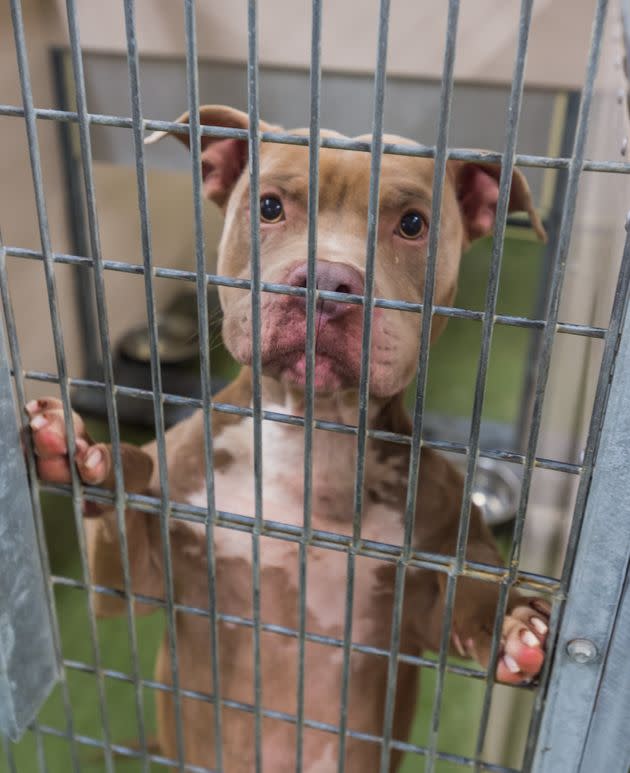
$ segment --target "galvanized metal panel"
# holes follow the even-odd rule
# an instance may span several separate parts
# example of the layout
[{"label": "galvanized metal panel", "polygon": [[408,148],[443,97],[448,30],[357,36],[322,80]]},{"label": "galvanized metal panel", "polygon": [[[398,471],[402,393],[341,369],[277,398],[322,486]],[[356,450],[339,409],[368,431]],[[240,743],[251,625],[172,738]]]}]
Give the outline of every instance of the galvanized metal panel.
[{"label": "galvanized metal panel", "polygon": [[0,732],[13,740],[17,740],[35,716],[57,680],[58,673],[37,538],[14,406],[4,332],[0,325],[0,426],[2,430],[2,442],[0,446]]},{"label": "galvanized metal panel", "polygon": [[581,769],[585,771],[603,770],[607,773],[627,773],[630,769],[630,735],[628,731],[630,724],[630,670],[627,662],[630,649],[630,573],[626,578],[623,597],[606,660],[602,681],[599,688],[593,717],[587,740]]},{"label": "galvanized metal panel", "polygon": [[[618,654],[624,634],[621,628],[609,653],[612,658],[607,669],[607,678],[603,681],[606,659],[628,569],[630,552],[630,394],[630,316],[626,316],[620,339],[615,370],[611,383],[596,465],[594,469],[563,619],[560,627],[556,652],[532,768],[535,773],[554,773],[566,771],[614,770],[605,766],[588,767],[584,754],[590,725],[597,702],[600,685],[611,684],[613,663],[620,663]],[[570,642],[579,638],[591,641],[597,649],[596,657],[586,662],[575,662],[567,648]],[[614,718],[601,713],[594,724],[599,727]],[[622,670],[615,672],[616,690],[621,687],[619,681],[627,667],[624,663]]]}]

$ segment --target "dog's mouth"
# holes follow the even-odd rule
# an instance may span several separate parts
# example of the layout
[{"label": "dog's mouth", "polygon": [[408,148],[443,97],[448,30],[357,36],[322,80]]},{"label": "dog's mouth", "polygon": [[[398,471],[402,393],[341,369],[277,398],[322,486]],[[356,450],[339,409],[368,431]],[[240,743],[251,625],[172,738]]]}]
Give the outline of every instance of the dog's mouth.
[{"label": "dog's mouth", "polygon": [[[359,373],[354,363],[354,358],[349,356],[349,352],[337,351],[331,351],[329,347],[323,346],[316,341],[315,346],[313,377],[313,385],[315,390],[319,392],[329,392],[358,387]],[[263,369],[265,373],[287,384],[304,389],[306,385],[307,371],[307,358],[304,340],[300,344],[290,349],[270,351],[263,359]]]},{"label": "dog's mouth", "polygon": [[[359,389],[362,358],[362,336],[363,318],[362,309],[356,305],[343,315],[332,318],[318,309],[315,316],[313,385],[316,392],[327,393]],[[306,386],[307,361],[306,348],[306,322],[304,310],[296,303],[275,301],[267,304],[262,310],[261,360],[264,374],[288,386],[304,390]],[[390,327],[385,325],[381,309],[376,309],[373,317],[370,368],[370,391],[383,397],[398,390],[401,377],[400,354]],[[232,313],[224,326],[224,340],[236,360],[244,365],[252,365],[253,347],[248,310],[243,313]]]}]

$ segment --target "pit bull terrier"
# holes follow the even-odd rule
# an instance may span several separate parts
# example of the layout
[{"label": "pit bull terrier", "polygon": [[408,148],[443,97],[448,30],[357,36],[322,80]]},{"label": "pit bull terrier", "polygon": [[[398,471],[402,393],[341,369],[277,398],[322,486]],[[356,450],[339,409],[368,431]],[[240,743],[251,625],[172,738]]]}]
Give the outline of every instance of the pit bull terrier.
[{"label": "pit bull terrier", "polygon": [[[375,282],[376,297],[422,302],[434,165],[431,159],[385,154],[382,159]],[[355,294],[364,293],[370,154],[323,148],[321,152],[316,276],[318,289]],[[260,156],[260,223],[262,280],[306,287],[308,150],[300,146],[263,143]],[[254,704],[253,629],[234,618],[252,619],[252,535],[217,525],[215,535],[221,693],[223,700]],[[493,231],[500,169],[494,164],[448,161],[443,200],[434,303],[449,306],[455,297],[460,257],[472,241]],[[321,420],[357,425],[363,307],[320,298],[316,307],[315,417]],[[369,386],[369,427],[411,435],[402,393],[415,375],[419,351],[419,315],[398,310],[374,309]],[[305,297],[264,293],[262,301],[263,408],[303,417],[305,376]],[[225,224],[219,248],[218,269],[223,276],[250,278],[250,215],[246,141],[202,137],[203,193],[225,211]],[[110,445],[91,441],[79,416],[73,415],[78,453],[69,461],[60,402],[50,397],[27,404],[41,479],[67,483],[73,461],[85,484],[114,487]],[[316,430],[313,438],[312,525],[317,530],[351,535],[357,440],[352,435]],[[362,537],[401,546],[409,457],[408,446],[370,439],[367,445]],[[414,549],[454,555],[462,495],[462,478],[442,455],[422,449],[413,539]],[[263,424],[263,517],[303,526],[303,429],[266,420]],[[213,411],[215,501],[220,510],[251,516],[254,512],[253,420],[241,416]],[[549,612],[547,602],[511,592],[495,678],[513,684],[532,679],[542,667]],[[359,554],[356,563],[352,640],[370,648],[389,649],[396,565]],[[307,547],[307,633],[343,640],[348,560],[343,552]],[[299,544],[263,536],[260,540],[260,598],[262,623],[298,629]],[[409,566],[406,573],[400,652],[416,655],[439,648],[447,576]],[[451,637],[452,651],[487,666],[498,591],[491,583],[459,578]],[[206,508],[203,418],[201,410],[166,433],[170,499]],[[351,651],[348,730],[377,736],[382,735],[388,658],[362,650]],[[224,342],[243,370],[215,400],[243,407],[252,406],[251,294],[240,289],[220,287]],[[170,527],[175,601],[197,608],[208,609],[206,530],[201,524],[173,519]],[[305,718],[338,726],[344,650],[309,638],[305,646]],[[264,711],[296,714],[298,640],[267,629],[261,633],[262,703]],[[126,523],[133,592],[164,598],[160,523],[154,515],[128,509]],[[207,618],[178,612],[175,617],[181,688],[212,694],[210,629]],[[123,589],[119,536],[113,510],[100,507],[98,516],[86,520],[92,583]],[[228,773],[250,773],[255,769],[254,715],[224,704],[222,711],[223,765]],[[182,699],[185,762],[215,768],[213,705],[187,696]],[[263,768],[276,773],[295,770],[295,724],[267,714],[262,721]],[[126,491],[160,496],[155,442],[142,447],[122,446]],[[307,773],[330,773],[337,769],[338,736],[309,726],[304,729],[303,770]],[[419,669],[400,661],[393,738],[406,741],[419,689]],[[492,538],[473,504],[467,550],[467,559],[492,565],[502,564]],[[172,760],[177,757],[173,691],[156,691],[160,751]],[[379,770],[379,748],[354,734],[346,740],[346,772],[365,773]],[[545,237],[523,175],[514,171],[509,210],[527,212],[538,235]],[[202,124],[247,129],[248,115],[228,107],[206,106],[201,109]],[[124,613],[125,599],[95,593],[96,613],[105,618]],[[157,659],[156,680],[173,684],[166,638]],[[446,318],[434,318],[432,341],[441,333]],[[391,754],[391,771],[399,769],[400,752]],[[155,608],[136,602],[138,615]],[[410,142],[388,135],[386,142]],[[175,134],[188,145],[189,135]],[[325,130],[324,137],[342,136]]]}]

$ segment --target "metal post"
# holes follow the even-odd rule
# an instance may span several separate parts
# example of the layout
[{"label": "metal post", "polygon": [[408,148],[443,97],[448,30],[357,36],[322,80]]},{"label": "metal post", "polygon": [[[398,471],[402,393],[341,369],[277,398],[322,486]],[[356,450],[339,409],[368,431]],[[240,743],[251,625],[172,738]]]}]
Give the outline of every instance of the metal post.
[{"label": "metal post", "polygon": [[140,91],[139,54],[135,20],[135,0],[124,0],[125,28],[126,35],[134,149],[145,285],[145,298],[149,333],[151,370],[158,467],[161,497],[160,502],[160,530],[166,602],[167,636],[169,661],[174,689],[175,727],[178,769],[184,771],[185,755],[177,644],[176,621],[174,609],[174,588],[172,559],[170,541],[170,517],[171,509],[165,439],[164,410],[162,396],[162,383],[158,345],[157,313],[154,293],[152,264],[153,260],[146,172],[144,160],[143,130],[144,126]]},{"label": "metal post", "polygon": [[217,588],[214,528],[217,513],[214,492],[214,472],[212,430],[210,353],[208,302],[204,235],[203,230],[201,140],[200,127],[195,0],[185,0],[184,8],[187,49],[187,73],[191,161],[192,167],[196,265],[196,280],[199,342],[200,374],[203,401],[205,474],[207,502],[206,547],[210,638],[211,651],[210,655],[214,700],[215,767],[218,773],[223,770],[223,752],[221,690],[219,659],[219,639],[217,609]]},{"label": "metal post", "polygon": [[263,465],[262,432],[262,366],[261,343],[261,268],[259,215],[260,199],[260,148],[258,66],[258,5],[256,0],[248,0],[248,130],[247,134],[250,184],[249,198],[250,218],[250,247],[252,334],[252,364],[253,386],[252,405],[254,454],[253,458],[255,510],[252,537],[252,604],[254,627],[254,680],[255,720],[254,724],[255,764],[256,773],[262,773],[262,688],[261,649],[260,541],[263,524],[263,494],[262,487]]},{"label": "metal post", "polygon": [[[629,229],[615,307],[622,322],[621,335],[617,338],[613,319],[603,363],[589,439],[589,452],[593,457],[598,449],[591,477],[584,475],[576,506],[575,522],[569,545],[564,575],[568,579],[567,602],[559,629],[549,681],[539,721],[532,770],[536,773],[556,773],[559,769],[584,773],[598,769],[611,773],[627,773],[630,747],[627,731],[628,707],[627,695],[619,691],[628,669],[619,658],[628,655],[621,647],[628,636],[628,606],[627,577],[630,552],[630,348],[630,315],[626,315],[630,250]],[[611,765],[588,767],[594,753],[608,743]],[[611,744],[612,737],[604,727],[613,723],[616,738],[622,739],[619,749]],[[588,491],[583,516],[580,505],[584,491]],[[604,713],[607,706],[617,711],[609,716]],[[600,411],[605,407],[600,437]],[[614,369],[609,388],[607,376]],[[621,667],[618,672],[612,671],[616,664]]]},{"label": "metal post", "polygon": [[319,190],[320,96],[321,78],[321,48],[322,0],[312,0],[312,23],[310,89],[309,166],[307,270],[306,325],[306,341],[305,348],[306,368],[304,426],[304,482],[303,515],[304,540],[300,543],[299,556],[299,615],[296,760],[296,773],[303,773],[303,742],[305,683],[305,650],[307,610],[306,606],[307,584],[307,553],[312,531],[312,454],[314,423],[315,316],[316,298],[317,223]]},{"label": "metal post", "polygon": [[344,622],[344,651],[343,656],[338,757],[338,773],[343,773],[345,766],[350,671],[356,555],[361,542],[361,527],[365,473],[365,461],[368,433],[367,429],[368,413],[371,332],[374,298],[374,269],[376,254],[378,218],[378,202],[381,162],[383,147],[383,115],[385,92],[385,77],[388,37],[390,4],[389,0],[381,0],[379,8],[379,19],[376,68],[374,84],[374,103],[372,133],[369,194],[368,208],[365,283],[363,302],[362,341],[361,367],[359,389],[359,411],[357,433],[357,457],[353,506],[352,545],[348,552],[347,563],[347,580]]},{"label": "metal post", "polygon": [[44,578],[39,556],[39,549],[21,446],[11,385],[4,331],[0,323],[0,426],[2,430],[2,442],[0,446],[0,585],[0,733],[16,741],[32,720],[57,681],[58,671]]},{"label": "metal post", "polygon": [[630,726],[630,703],[627,698],[630,693],[630,670],[627,666],[627,655],[630,650],[630,574],[626,574],[626,578],[620,604],[611,638],[603,674],[597,692],[597,697],[582,759],[582,771],[604,770],[608,773],[626,773],[630,768],[630,736],[627,731]]}]

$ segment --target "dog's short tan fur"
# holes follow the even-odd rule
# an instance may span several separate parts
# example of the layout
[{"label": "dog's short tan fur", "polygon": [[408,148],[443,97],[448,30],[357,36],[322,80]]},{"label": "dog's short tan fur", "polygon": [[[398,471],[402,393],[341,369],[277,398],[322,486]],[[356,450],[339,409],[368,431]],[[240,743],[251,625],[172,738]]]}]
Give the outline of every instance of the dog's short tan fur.
[{"label": "dog's short tan fur", "polygon": [[[385,154],[382,163],[375,285],[377,297],[418,302],[422,299],[427,237],[409,242],[396,231],[401,215],[412,208],[430,218],[433,161]],[[364,277],[370,154],[366,153],[321,149],[317,261],[350,266],[352,276]],[[305,147],[261,144],[261,196],[274,195],[283,202],[285,221],[261,224],[262,280],[285,283],[306,260],[308,153]],[[453,302],[462,249],[492,227],[498,168],[477,165],[471,182],[468,165],[449,161],[442,207],[435,303]],[[413,377],[418,357],[419,316],[380,308],[374,314],[371,358],[369,424],[373,428],[410,435],[411,424],[403,404],[403,390]],[[219,252],[219,273],[249,278],[249,179],[246,170],[246,142],[203,139],[204,193],[225,208],[225,226]],[[298,341],[304,342],[304,302],[265,292],[262,299],[263,408],[301,416],[305,411]],[[356,425],[362,306],[348,306],[336,319],[319,316],[315,418]],[[361,536],[367,539],[401,546],[409,459],[409,446],[368,440]],[[356,457],[355,436],[315,430],[313,445],[312,526],[319,530],[351,535]],[[453,556],[462,496],[462,478],[441,455],[423,448],[413,536],[414,548]],[[303,526],[303,429],[285,424],[263,422],[263,517]],[[213,416],[215,502],[218,509],[248,515],[254,514],[253,420],[214,411]],[[307,550],[306,631],[339,640],[343,639],[348,561],[344,553],[310,546]],[[396,564],[357,556],[352,641],[387,650],[390,644]],[[511,593],[497,678],[514,683],[535,675],[542,665],[548,608],[542,600],[528,600]],[[263,536],[260,541],[262,623],[294,629],[298,628],[298,544]],[[446,575],[407,568],[400,651],[412,655],[439,647]],[[218,611],[223,615],[252,619],[252,535],[218,526],[215,530]],[[169,487],[172,500],[207,507],[202,412],[197,413],[167,433]],[[452,636],[453,650],[487,664],[497,598],[494,584],[458,579]],[[348,729],[379,736],[383,729],[387,658],[354,650],[351,657]],[[206,529],[176,519],[171,526],[174,591],[178,603],[208,609]],[[309,720],[339,725],[343,648],[306,641],[305,717]],[[298,644],[295,638],[264,630],[261,635],[262,703],[265,710],[296,714]],[[246,408],[252,405],[250,294],[241,290],[221,287],[225,343],[243,367],[239,377],[215,399]],[[227,700],[254,704],[253,629],[222,618],[219,624],[220,695]],[[163,598],[162,549],[157,518],[139,511],[126,512],[133,591]],[[213,693],[208,618],[178,612],[176,620],[181,689]],[[47,399],[28,404],[42,478],[66,481],[69,471],[59,402]],[[116,517],[109,511],[86,521],[93,583],[123,588]],[[215,766],[214,712],[211,703],[182,698],[185,761],[210,768]],[[223,768],[230,773],[254,771],[254,714],[223,706]],[[295,725],[279,718],[263,718],[263,769],[285,773],[295,769]],[[160,496],[155,443],[141,448],[123,447],[126,490]],[[90,443],[79,417],[74,417],[79,438],[76,462],[83,481],[113,486],[110,446]],[[304,770],[308,773],[330,773],[337,768],[338,736],[308,727],[304,731]],[[400,661],[393,738],[407,740],[418,688],[419,670]],[[497,566],[501,562],[490,534],[473,505],[467,559]],[[170,692],[156,691],[159,740],[163,755],[177,758],[173,697]],[[374,743],[348,737],[346,756],[347,773],[377,771],[379,754]],[[203,107],[202,120],[209,124],[246,128],[247,116],[229,108]],[[514,174],[511,209],[527,210],[537,231],[542,232],[523,177]],[[96,612],[105,617],[124,613],[124,600],[95,593]],[[172,684],[166,639],[158,657],[156,679]],[[443,327],[444,317],[433,319],[433,340]],[[391,769],[396,771],[400,755],[393,751]],[[150,605],[137,605],[137,614],[150,612]]]}]

